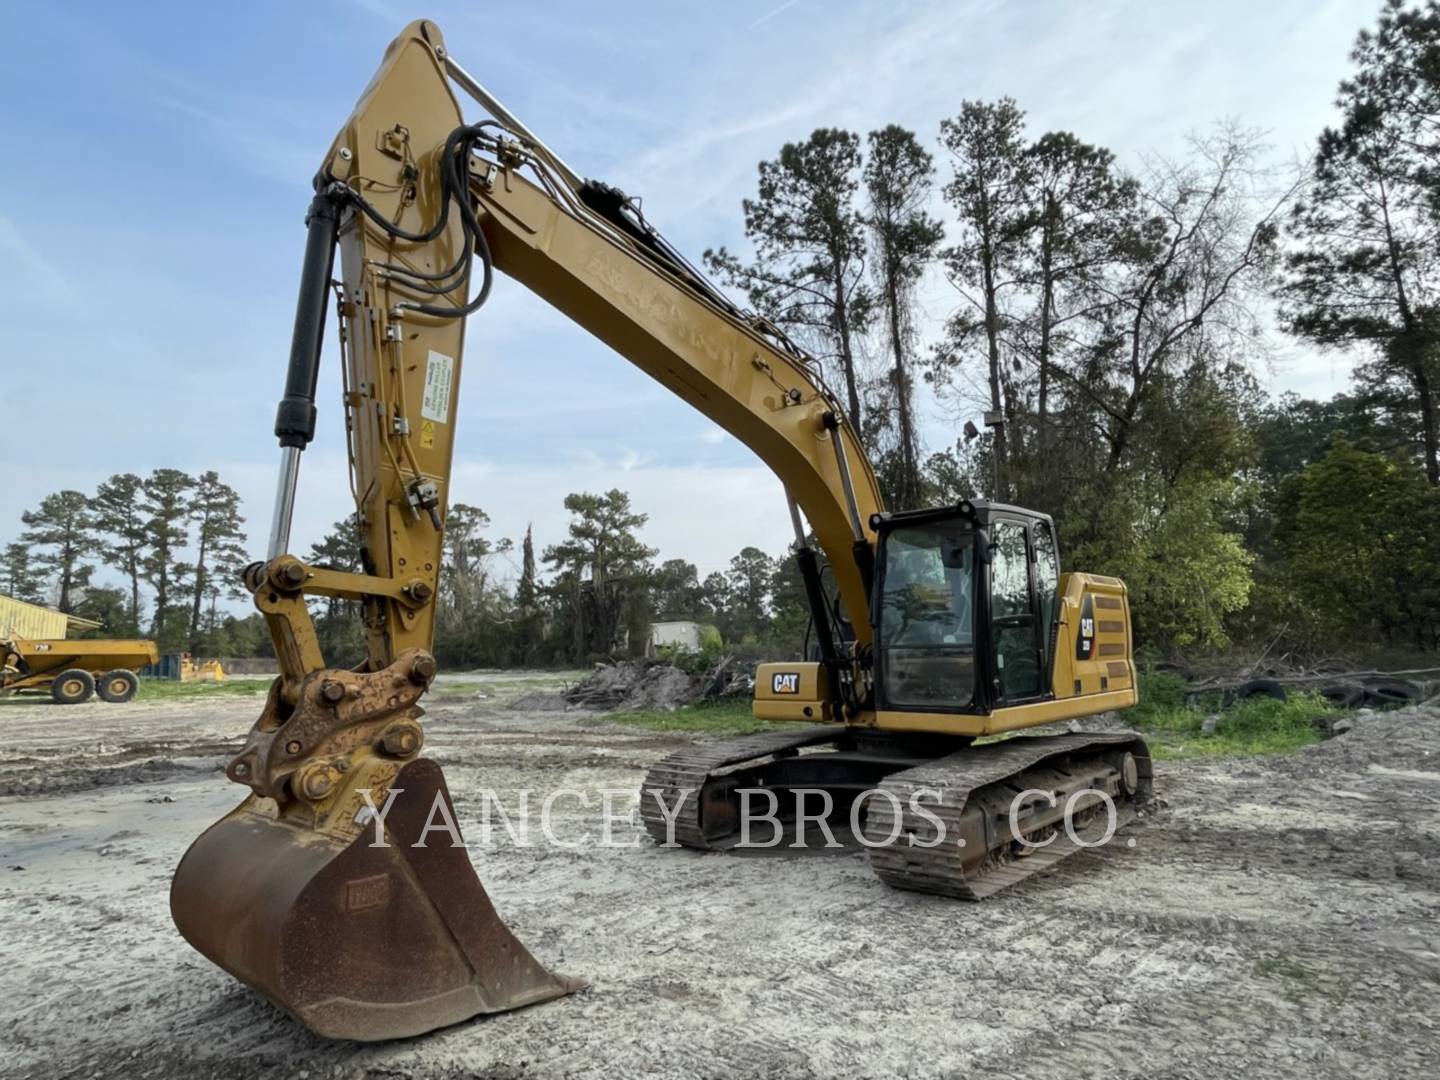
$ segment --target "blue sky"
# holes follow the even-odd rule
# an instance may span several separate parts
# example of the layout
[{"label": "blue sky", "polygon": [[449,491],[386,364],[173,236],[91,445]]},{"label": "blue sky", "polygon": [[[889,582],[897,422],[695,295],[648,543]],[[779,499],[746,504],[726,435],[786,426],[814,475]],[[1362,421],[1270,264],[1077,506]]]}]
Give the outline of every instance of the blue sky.
[{"label": "blue sky", "polygon": [[[893,121],[914,128],[933,150],[938,123],[965,99],[1013,95],[1029,113],[1032,133],[1066,128],[1134,163],[1141,152],[1181,152],[1185,133],[1230,116],[1267,131],[1277,162],[1303,156],[1325,122],[1356,31],[1374,21],[1379,0],[1212,0],[1206,4],[1110,0],[961,0],[949,3],[847,0],[732,0],[728,3],[430,3],[419,9],[388,0],[213,4],[0,3],[11,48],[0,74],[0,305],[5,501],[0,542],[19,532],[19,512],[61,486],[88,490],[110,472],[215,468],[242,493],[256,555],[266,532],[277,450],[270,432],[288,347],[310,175],[396,31],[422,14],[441,25],[452,53],[577,170],[643,196],[646,215],[694,259],[706,246],[742,246],[739,199],[753,192],[756,161],[823,124],[865,131]],[[533,520],[539,545],[562,534],[566,492],[624,487],[652,520],[645,537],[666,556],[686,556],[708,573],[746,543],[781,551],[790,529],[780,488],[751,454],[516,285],[501,278],[492,301],[470,324],[453,499],[485,507],[498,534],[518,537]],[[294,547],[298,552],[349,509],[339,425],[338,380],[332,351],[322,378],[320,435],[305,460]],[[1271,388],[1329,395],[1348,381],[1348,359],[1287,348],[1263,378]],[[931,420],[931,443],[949,442],[952,421]],[[926,297],[935,320],[946,314],[943,292]]]}]

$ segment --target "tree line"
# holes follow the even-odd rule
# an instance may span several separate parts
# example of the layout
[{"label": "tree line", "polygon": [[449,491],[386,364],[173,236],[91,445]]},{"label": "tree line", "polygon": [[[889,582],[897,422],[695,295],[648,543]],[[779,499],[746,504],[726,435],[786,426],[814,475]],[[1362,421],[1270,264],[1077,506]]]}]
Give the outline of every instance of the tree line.
[{"label": "tree line", "polygon": [[[538,554],[529,528],[520,544],[489,536],[490,517],[478,507],[458,502],[447,510],[435,643],[436,656],[448,667],[572,664],[644,651],[651,621],[696,620],[714,627],[728,645],[765,645],[798,652],[808,617],[801,585],[790,561],[747,546],[732,559],[728,570],[701,577],[695,565],[679,557],[659,562],[640,536],[649,516],[633,509],[627,492],[612,490],[601,494],[577,493],[564,498],[571,519],[564,537]],[[69,489],[46,496],[35,510],[22,513],[23,532],[0,556],[0,593],[100,622],[99,635],[154,637],[163,653],[182,649],[209,656],[273,656],[267,629],[259,613],[238,615],[226,601],[248,599],[239,575],[248,560],[238,495],[212,471],[194,477],[174,469],[157,469],[145,478],[127,473],[110,477],[89,494]],[[365,651],[359,604],[339,598],[314,598],[310,601],[322,650],[333,663],[354,663]],[[302,556],[313,565],[363,573],[360,533],[353,515],[335,525]],[[94,575],[101,564],[122,577],[125,587],[95,584]]]},{"label": "tree line", "polygon": [[[563,502],[571,517],[564,537],[537,552],[531,528],[519,543],[487,535],[491,519],[482,509],[460,502],[448,508],[434,650],[443,665],[454,668],[567,665],[643,653],[654,621],[693,620],[713,628],[726,646],[776,649],[787,655],[800,653],[808,617],[802,585],[791,559],[746,546],[730,560],[728,569],[701,576],[695,564],[679,557],[656,562],[657,552],[640,537],[649,516],[635,509],[627,492],[616,489],[601,493],[572,493]],[[316,611],[317,633],[326,655],[339,660],[364,651],[358,612],[345,600],[327,600]],[[313,564],[354,571],[362,562],[354,516],[338,523],[304,556]]]},{"label": "tree line", "polygon": [[[1374,28],[1361,32],[1337,97],[1338,122],[1319,137],[1312,160],[1296,173],[1270,167],[1261,135],[1229,122],[1192,138],[1181,156],[1147,155],[1129,169],[1108,149],[1067,131],[1033,132],[1015,100],[966,101],[927,138],[892,123],[867,134],[823,127],[759,164],[756,194],[742,203],[749,253],[708,250],[706,264],[768,320],[814,352],[869,448],[891,507],[910,508],[979,494],[1052,513],[1071,566],[1126,578],[1144,638],[1161,647],[1225,646],[1234,636],[1280,636],[1309,647],[1376,640],[1424,649],[1440,648],[1440,444],[1435,410],[1440,351],[1440,2],[1413,7],[1385,0]],[[1273,325],[1301,346],[1336,351],[1355,366],[1354,389],[1331,400],[1267,399],[1255,375],[1277,360]],[[925,432],[954,427],[979,406],[987,430],[946,436],[927,450]],[[947,316],[927,322],[920,297],[949,296]]]},{"label": "tree line", "polygon": [[[163,651],[188,650],[211,653],[254,650],[254,634],[234,644],[226,636],[235,619],[219,602],[244,595],[238,576],[247,559],[239,495],[212,470],[195,476],[173,468],[158,468],[143,477],[133,473],[114,474],[89,493],[68,489],[45,496],[37,507],[20,515],[24,530],[0,555],[0,591],[19,600],[53,604],[58,610],[100,622],[107,635],[155,637]],[[94,584],[93,577],[100,563],[117,573],[126,585],[122,588]]]}]

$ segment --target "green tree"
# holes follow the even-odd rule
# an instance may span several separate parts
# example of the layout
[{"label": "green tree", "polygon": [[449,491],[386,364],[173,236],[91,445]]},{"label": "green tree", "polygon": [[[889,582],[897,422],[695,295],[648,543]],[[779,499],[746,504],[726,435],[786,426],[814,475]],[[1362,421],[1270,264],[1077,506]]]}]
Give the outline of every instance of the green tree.
[{"label": "green tree", "polygon": [[[312,606],[324,605],[314,618],[317,638],[322,652],[333,663],[342,658],[358,658],[366,652],[359,602],[327,596],[323,601],[311,601]],[[304,560],[311,565],[351,573],[364,572],[359,530],[356,515],[352,513],[332,526],[310,549]],[[263,635],[265,642],[269,643],[268,629]]]},{"label": "green tree", "polygon": [[815,130],[805,142],[784,144],[776,160],[760,162],[757,198],[743,200],[745,234],[754,246],[756,259],[748,264],[723,248],[704,252],[705,263],[728,283],[745,291],[752,305],[778,327],[796,335],[829,363],[838,363],[847,394],[849,416],[856,430],[863,430],[858,365],[859,340],[870,320],[873,298],[865,284],[864,263],[865,245],[864,218],[855,205],[861,164],[860,137],[849,131],[824,128]]},{"label": "green tree", "polygon": [[31,548],[31,563],[56,587],[58,609],[67,613],[74,612],[81,588],[87,585],[94,568],[88,560],[97,552],[97,545],[93,533],[93,518],[89,501],[83,493],[71,489],[45,496],[37,510],[22,512],[21,521],[28,527],[19,540]]},{"label": "green tree", "polygon": [[[1016,319],[1011,341],[1034,383],[1019,417],[1025,453],[1014,474],[1022,501],[1052,508],[1059,500],[1058,490],[1080,481],[1073,463],[1089,458],[1077,446],[1090,438],[1094,421],[1082,411],[1065,408],[1073,368],[1082,368],[1109,299],[1102,287],[1103,272],[1116,258],[1125,223],[1133,216],[1139,185],[1115,172],[1113,154],[1064,132],[1046,133],[1024,150],[1024,194],[1016,231],[1025,241],[1016,260],[1017,283],[1028,294],[1024,309]],[[1056,420],[1071,422],[1076,431],[1056,439]]]},{"label": "green tree", "polygon": [[490,525],[490,517],[480,508],[458,502],[448,509],[444,542],[444,571],[441,578],[441,604],[438,612],[437,647],[447,664],[466,667],[490,666],[505,662],[510,655],[513,614],[510,596],[494,583],[491,566],[492,556],[510,551],[513,545],[506,538],[493,542],[484,534]]},{"label": "green tree", "polygon": [[535,662],[544,637],[545,614],[542,608],[542,593],[537,579],[536,558],[533,540],[533,528],[528,524],[522,544],[522,563],[521,574],[516,586],[514,600],[516,614],[512,648],[512,663],[527,666]]},{"label": "green tree", "polygon": [[1291,332],[1326,346],[1363,346],[1373,351],[1376,380],[1401,379],[1409,392],[1407,404],[1418,418],[1417,444],[1431,485],[1440,485],[1440,438],[1436,386],[1440,373],[1440,259],[1440,198],[1436,198],[1440,148],[1435,109],[1440,102],[1440,4],[1431,2],[1420,12],[1406,12],[1399,3],[1386,3],[1377,31],[1362,33],[1353,55],[1358,73],[1339,87],[1340,124],[1321,133],[1313,162],[1310,188],[1292,212],[1283,315]]},{"label": "green tree", "polygon": [[101,624],[97,630],[86,630],[82,636],[101,637],[118,637],[130,632],[130,616],[124,591],[118,588],[89,586],[83,590],[83,597],[77,602],[74,614],[80,617],[93,620]]},{"label": "green tree", "polygon": [[126,575],[130,586],[130,617],[126,627],[130,633],[139,633],[141,625],[140,585],[142,577],[142,560],[148,540],[148,535],[140,508],[142,482],[140,477],[132,473],[114,474],[99,484],[92,502],[93,527],[107,560]]},{"label": "green tree", "polygon": [[5,594],[14,599],[31,603],[42,603],[43,580],[32,560],[29,546],[25,543],[13,542],[7,544],[0,555],[0,583]]},{"label": "green tree", "polygon": [[[939,138],[952,159],[953,177],[942,192],[958,218],[958,241],[944,253],[950,281],[962,298],[962,309],[949,321],[948,341],[939,354],[942,367],[954,367],[977,336],[984,350],[989,410],[1010,419],[1015,414],[1015,398],[1006,351],[1007,298],[1015,283],[1025,223],[1024,212],[1028,162],[1024,152],[1024,112],[1008,97],[993,103],[965,101],[956,117],[941,121]],[[1004,427],[996,428],[993,451],[1002,466],[1002,488],[992,496],[1004,499],[1003,477],[1008,475],[1009,437]]]},{"label": "green tree", "polygon": [[893,123],[868,135],[868,156],[863,173],[868,199],[867,223],[872,251],[871,272],[884,316],[886,341],[891,355],[890,396],[894,403],[895,437],[899,461],[898,482],[890,500],[896,509],[914,509],[921,503],[920,446],[911,367],[916,336],[913,315],[913,292],[944,236],[940,222],[929,215],[926,208],[931,194],[934,169],[932,156],[922,148],[913,133]]},{"label": "green tree", "polygon": [[706,576],[702,583],[702,594],[707,611],[719,622],[726,623],[732,599],[730,582],[724,573],[715,571]]},{"label": "green tree", "polygon": [[1224,523],[1239,494],[1236,481],[1212,477],[1185,479],[1170,488],[1152,476],[1143,487],[1135,478],[1095,509],[1096,527],[1087,530],[1090,538],[1070,551],[1070,566],[1121,577],[1128,587],[1139,643],[1217,648],[1228,644],[1227,621],[1246,606],[1250,595],[1252,554],[1245,549],[1240,535]]},{"label": "green tree", "polygon": [[238,493],[222,481],[215,471],[207,471],[199,476],[189,497],[188,512],[195,527],[196,556],[191,584],[192,596],[189,634],[193,649],[200,634],[202,605],[208,598],[213,622],[215,603],[222,594],[238,599],[245,594],[239,579],[241,571],[248,560]]},{"label": "green tree", "polygon": [[1339,437],[1325,457],[1307,467],[1300,478],[1292,521],[1280,531],[1290,559],[1289,574],[1304,607],[1331,641],[1356,641],[1376,638],[1430,650],[1440,647],[1440,493],[1414,468],[1356,448]]},{"label": "green tree", "polygon": [[191,572],[191,567],[179,557],[189,542],[190,494],[196,484],[193,478],[178,469],[162,468],[153,471],[142,481],[140,507],[146,535],[146,549],[141,561],[141,575],[156,593],[152,631],[163,651],[174,650],[188,635],[188,613],[175,602]]},{"label": "green tree", "polygon": [[533,526],[528,524],[522,546],[522,571],[516,590],[516,602],[522,612],[534,610],[538,604],[538,591],[535,554],[533,542]]},{"label": "green tree", "polygon": [[[811,616],[807,597],[797,561],[792,553],[773,560],[774,570],[769,590],[773,614],[769,629],[768,644],[802,660],[802,648]],[[776,659],[786,659],[786,656],[777,655]]]},{"label": "green tree", "polygon": [[662,620],[695,619],[704,615],[704,594],[700,584],[697,566],[683,559],[671,559],[663,562],[652,576],[652,603],[656,617]]},{"label": "green tree", "polygon": [[766,633],[770,618],[770,600],[775,574],[775,563],[766,553],[752,546],[747,546],[731,559],[728,573],[731,635],[742,640],[752,637],[758,639]]},{"label": "green tree", "polygon": [[564,506],[571,514],[567,539],[546,548],[542,559],[560,572],[559,587],[568,594],[571,622],[573,659],[581,659],[592,654],[612,654],[622,646],[622,624],[635,605],[636,596],[644,607],[651,570],[649,561],[657,552],[643,544],[636,534],[648,522],[648,515],[634,512],[627,493],[614,488],[603,494],[579,493],[566,496]]}]

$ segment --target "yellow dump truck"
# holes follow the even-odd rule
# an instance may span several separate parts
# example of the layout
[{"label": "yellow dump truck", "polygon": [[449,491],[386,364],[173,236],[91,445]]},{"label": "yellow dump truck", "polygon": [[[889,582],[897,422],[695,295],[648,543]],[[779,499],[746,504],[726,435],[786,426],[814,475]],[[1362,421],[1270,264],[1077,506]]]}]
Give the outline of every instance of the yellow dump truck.
[{"label": "yellow dump truck", "polygon": [[85,701],[95,693],[108,702],[126,702],[135,696],[139,681],[134,669],[158,662],[158,651],[152,641],[99,639],[55,640],[10,639],[0,642],[4,662],[0,672],[0,691],[47,690],[58,704],[73,704]]},{"label": "yellow dump truck", "polygon": [[0,693],[48,690],[55,701],[66,705],[85,701],[95,693],[108,702],[125,702],[134,697],[140,683],[134,669],[158,662],[156,643],[146,640],[82,639],[66,640],[67,629],[96,629],[99,624],[44,607],[0,596]]}]

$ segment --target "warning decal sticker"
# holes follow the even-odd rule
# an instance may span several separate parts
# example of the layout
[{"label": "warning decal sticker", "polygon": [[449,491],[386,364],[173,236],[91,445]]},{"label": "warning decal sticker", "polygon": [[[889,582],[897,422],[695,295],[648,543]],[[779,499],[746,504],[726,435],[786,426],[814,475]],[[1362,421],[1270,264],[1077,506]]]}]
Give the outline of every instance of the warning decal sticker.
[{"label": "warning decal sticker", "polygon": [[431,350],[428,355],[421,411],[422,418],[440,423],[448,423],[448,416],[454,365],[454,358]]}]

